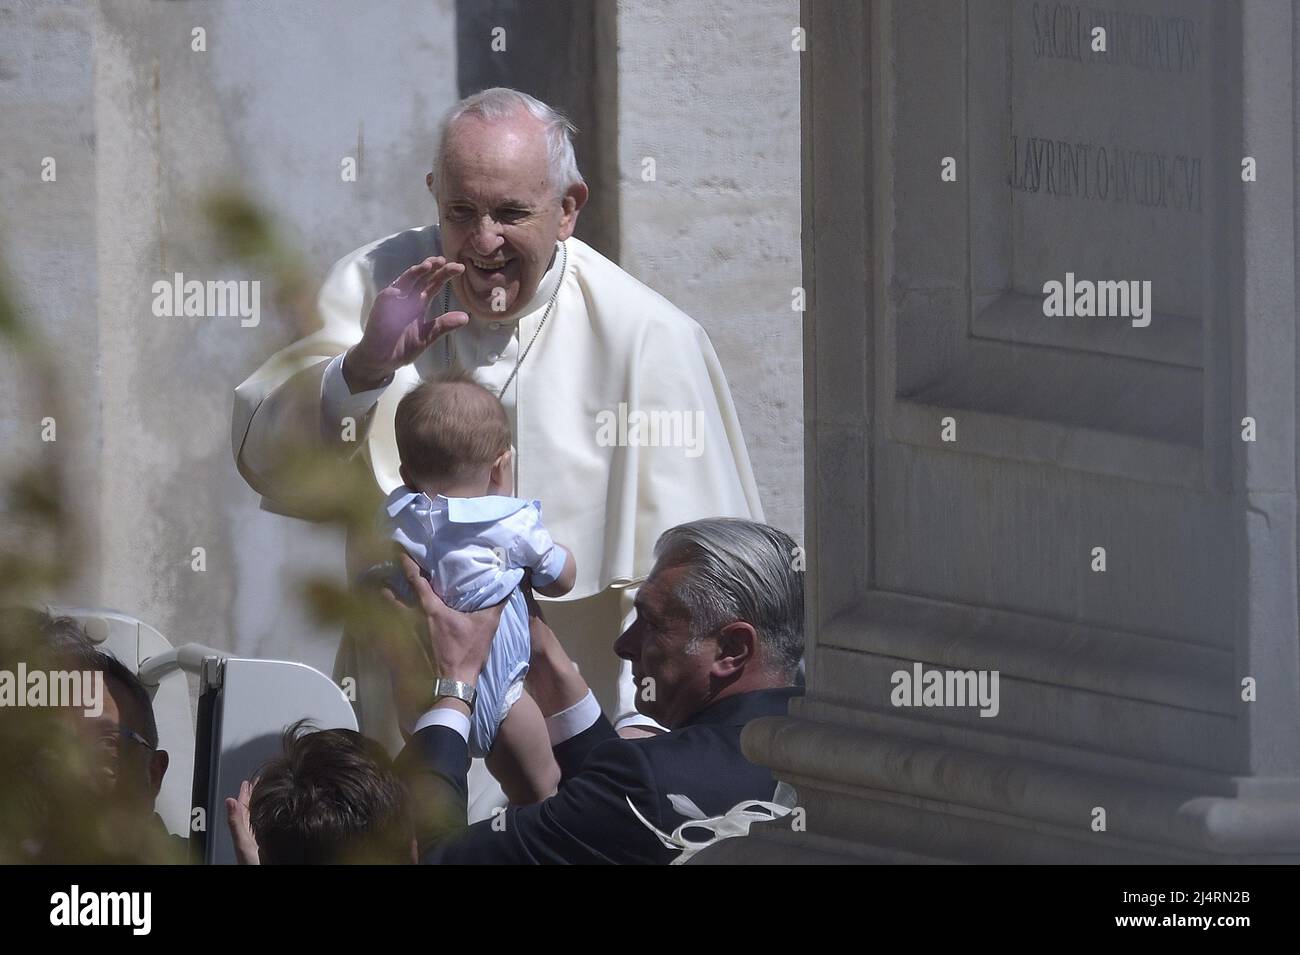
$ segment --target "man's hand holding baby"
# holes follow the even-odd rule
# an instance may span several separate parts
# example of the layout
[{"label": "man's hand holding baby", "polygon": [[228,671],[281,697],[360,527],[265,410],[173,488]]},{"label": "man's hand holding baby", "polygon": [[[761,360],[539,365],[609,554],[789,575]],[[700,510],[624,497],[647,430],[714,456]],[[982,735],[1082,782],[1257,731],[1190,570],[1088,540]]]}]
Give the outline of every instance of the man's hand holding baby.
[{"label": "man's hand holding baby", "polygon": [[[419,566],[409,556],[401,555],[402,572],[416,596],[416,638],[421,641],[438,674],[442,677],[475,686],[486,662],[504,607],[503,603],[477,611],[466,613],[451,610],[433,591],[428,581],[421,575]],[[443,698],[436,706],[454,706],[469,715],[469,707],[458,700]],[[390,591],[385,591],[385,596],[394,606],[406,610]]]}]

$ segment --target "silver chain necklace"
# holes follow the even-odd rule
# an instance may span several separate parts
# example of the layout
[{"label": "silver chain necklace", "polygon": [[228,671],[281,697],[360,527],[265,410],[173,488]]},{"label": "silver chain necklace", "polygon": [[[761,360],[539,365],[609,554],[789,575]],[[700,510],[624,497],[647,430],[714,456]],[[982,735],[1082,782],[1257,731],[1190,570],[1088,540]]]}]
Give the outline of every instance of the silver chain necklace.
[{"label": "silver chain necklace", "polygon": [[[561,258],[561,269],[558,281],[537,328],[516,363],[514,368],[496,397],[500,400],[517,375],[519,370],[545,325],[556,302],[567,268],[567,248],[562,242],[560,246]],[[444,366],[449,368],[451,363],[450,343],[449,336],[444,336]],[[444,288],[443,299],[443,314],[449,311],[451,290],[449,282]]]}]

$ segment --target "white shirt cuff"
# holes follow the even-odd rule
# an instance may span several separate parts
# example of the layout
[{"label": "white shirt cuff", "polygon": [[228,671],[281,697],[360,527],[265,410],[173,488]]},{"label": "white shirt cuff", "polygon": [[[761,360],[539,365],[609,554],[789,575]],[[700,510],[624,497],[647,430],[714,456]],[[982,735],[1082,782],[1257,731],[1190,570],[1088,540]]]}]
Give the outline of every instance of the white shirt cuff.
[{"label": "white shirt cuff", "polygon": [[652,718],[639,713],[633,713],[620,718],[613,724],[616,731],[621,730],[626,727],[633,726],[638,726],[656,729],[663,732],[668,732],[668,730]]},{"label": "white shirt cuff", "polygon": [[455,731],[467,742],[470,730],[470,718],[458,710],[450,707],[438,707],[425,712],[415,723],[412,735],[425,728],[433,726],[444,726]]},{"label": "white shirt cuff", "polygon": [[322,377],[321,396],[322,421],[331,429],[341,427],[343,418],[350,417],[357,422],[364,418],[377,403],[391,381],[392,377],[383,385],[377,388],[353,394],[349,388],[343,373],[344,352],[331,360]]},{"label": "white shirt cuff", "polygon": [[589,690],[588,694],[578,702],[546,719],[550,742],[553,747],[570,739],[594,725],[602,714],[593,692]]}]

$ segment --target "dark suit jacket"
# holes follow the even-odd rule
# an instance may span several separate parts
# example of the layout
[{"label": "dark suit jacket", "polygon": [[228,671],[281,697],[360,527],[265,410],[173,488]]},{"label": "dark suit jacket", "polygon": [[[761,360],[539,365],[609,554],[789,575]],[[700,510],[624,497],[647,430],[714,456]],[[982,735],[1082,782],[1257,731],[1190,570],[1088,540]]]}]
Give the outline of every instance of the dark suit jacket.
[{"label": "dark suit jacket", "polygon": [[398,758],[398,769],[411,791],[422,864],[515,864],[670,863],[679,853],[666,847],[631,811],[626,796],[657,829],[669,834],[687,819],[672,807],[668,795],[685,795],[708,816],[721,815],[744,800],[771,800],[776,784],[769,770],[751,763],[741,754],[740,733],[746,723],[758,717],[786,714],[788,701],[803,690],[788,687],[743,693],[715,703],[672,732],[656,737],[632,740],[620,739],[604,716],[579,735],[555,747],[554,753],[563,775],[557,794],[539,805],[508,809],[496,818],[466,826],[468,746],[458,733],[446,727],[429,727],[416,734]]}]

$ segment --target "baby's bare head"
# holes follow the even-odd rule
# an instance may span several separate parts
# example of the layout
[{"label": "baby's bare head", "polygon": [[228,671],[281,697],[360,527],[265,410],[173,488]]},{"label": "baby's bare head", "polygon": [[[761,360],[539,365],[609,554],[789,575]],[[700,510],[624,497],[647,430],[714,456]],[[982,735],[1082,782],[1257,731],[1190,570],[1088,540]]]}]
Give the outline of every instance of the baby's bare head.
[{"label": "baby's bare head", "polygon": [[508,417],[498,398],[474,380],[468,371],[455,370],[445,373],[421,384],[406,394],[398,404],[395,417],[396,439],[401,462],[411,477],[420,484],[458,484],[486,476],[497,459],[510,449],[511,437]]}]

